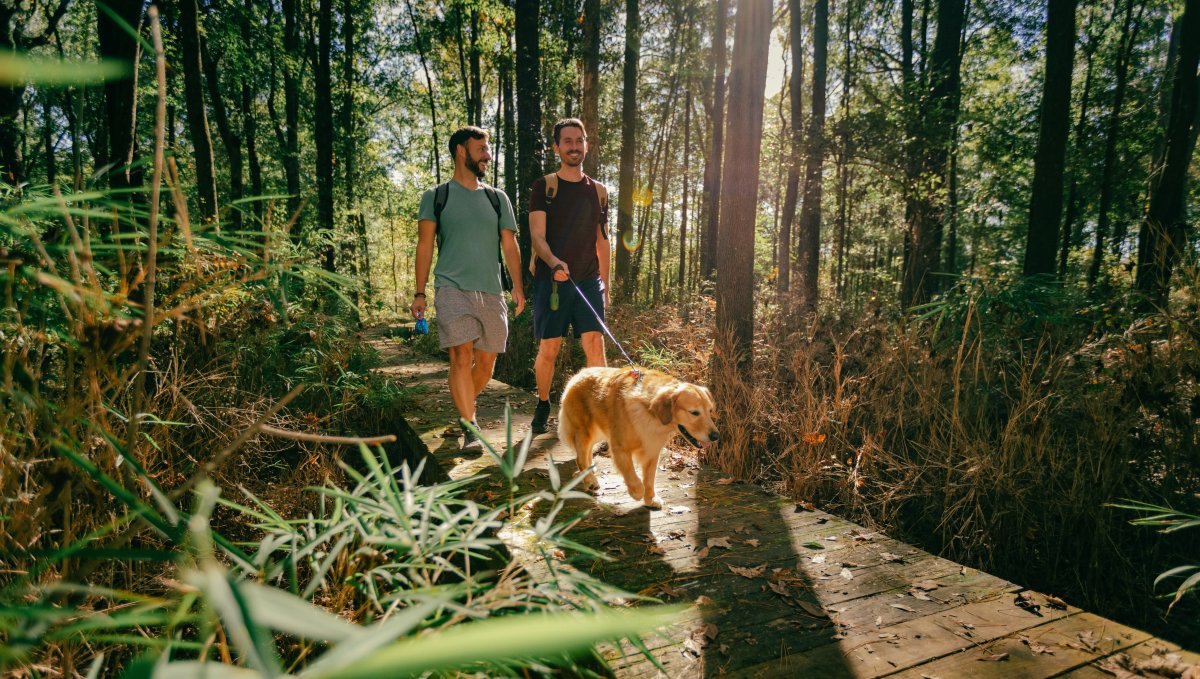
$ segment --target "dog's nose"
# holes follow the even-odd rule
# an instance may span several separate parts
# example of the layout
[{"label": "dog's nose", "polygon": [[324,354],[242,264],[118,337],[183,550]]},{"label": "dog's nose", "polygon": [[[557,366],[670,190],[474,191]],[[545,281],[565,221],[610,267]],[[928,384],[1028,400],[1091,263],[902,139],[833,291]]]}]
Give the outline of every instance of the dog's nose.
[{"label": "dog's nose", "polygon": [[719,440],[719,432],[714,430],[714,431],[710,432],[709,437],[710,441],[715,442]]}]

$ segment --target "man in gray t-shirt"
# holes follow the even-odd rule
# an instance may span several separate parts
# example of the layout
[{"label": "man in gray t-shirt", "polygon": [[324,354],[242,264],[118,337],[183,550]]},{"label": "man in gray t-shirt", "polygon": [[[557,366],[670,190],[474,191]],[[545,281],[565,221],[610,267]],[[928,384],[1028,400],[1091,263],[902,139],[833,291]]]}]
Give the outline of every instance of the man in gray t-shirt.
[{"label": "man in gray t-shirt", "polygon": [[[425,291],[436,240],[439,255],[434,274],[436,320],[441,348],[448,350],[450,358],[449,383],[451,395],[461,418],[475,424],[476,398],[491,378],[497,355],[505,350],[507,335],[507,306],[504,300],[498,253],[502,253],[513,282],[512,296],[516,314],[522,313],[525,303],[514,215],[510,200],[504,192],[481,183],[491,158],[487,132],[474,126],[460,128],[451,135],[449,147],[454,163],[454,176],[443,187],[427,190],[422,196],[418,217],[418,242],[416,256],[416,292],[410,309],[416,318],[423,317],[426,307]],[[481,444],[470,431],[464,431],[463,449],[481,448]]]}]

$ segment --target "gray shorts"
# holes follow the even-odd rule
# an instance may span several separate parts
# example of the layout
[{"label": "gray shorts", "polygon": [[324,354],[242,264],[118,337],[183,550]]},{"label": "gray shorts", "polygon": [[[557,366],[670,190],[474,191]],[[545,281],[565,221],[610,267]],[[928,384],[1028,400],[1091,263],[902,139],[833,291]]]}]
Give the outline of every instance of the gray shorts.
[{"label": "gray shorts", "polygon": [[451,286],[436,287],[435,302],[436,318],[440,347],[444,349],[474,341],[474,348],[488,353],[504,353],[508,334],[507,307],[502,295],[473,291],[464,291]]}]

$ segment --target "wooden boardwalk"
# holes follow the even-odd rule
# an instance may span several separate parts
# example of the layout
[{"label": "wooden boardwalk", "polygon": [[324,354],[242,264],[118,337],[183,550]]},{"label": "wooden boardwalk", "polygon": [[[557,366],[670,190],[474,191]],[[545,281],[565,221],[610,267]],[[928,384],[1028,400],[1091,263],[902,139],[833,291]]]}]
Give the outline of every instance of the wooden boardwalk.
[{"label": "wooden boardwalk", "polygon": [[[726,479],[682,449],[662,456],[658,486],[665,510],[648,511],[629,498],[608,457],[596,458],[601,487],[589,517],[570,535],[615,559],[592,564],[591,572],[614,585],[668,602],[690,604],[684,617],[664,633],[645,638],[652,653],[670,677],[899,677],[948,679],[952,677],[1160,677],[1180,674],[1119,674],[1141,663],[1200,664],[1200,655],[987,574],[946,560],[811,507],[802,507],[754,486]],[[393,350],[386,372],[405,385],[426,385],[419,414],[410,419],[438,459],[456,479],[486,469],[490,458],[460,454],[456,430],[447,429],[454,416],[445,387],[446,364],[397,355]],[[514,431],[525,433],[534,402],[530,394],[494,381],[481,397],[479,419],[489,440],[503,444],[503,403],[514,406]],[[604,649],[619,677],[662,677],[655,665],[628,645]],[[553,454],[563,474],[573,474],[575,463],[550,432],[536,438],[529,474],[545,475],[546,452]]]}]

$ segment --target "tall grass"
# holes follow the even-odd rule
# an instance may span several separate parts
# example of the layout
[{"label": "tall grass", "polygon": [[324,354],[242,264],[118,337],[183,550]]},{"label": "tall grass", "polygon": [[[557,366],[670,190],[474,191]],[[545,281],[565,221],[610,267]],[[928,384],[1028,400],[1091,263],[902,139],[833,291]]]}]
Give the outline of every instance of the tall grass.
[{"label": "tall grass", "polygon": [[[165,75],[155,17],[159,98],[150,185],[124,191],[97,189],[61,196],[58,187],[6,187],[0,207],[0,551],[0,672],[24,676],[396,676],[476,670],[497,674],[603,671],[588,649],[595,640],[624,636],[661,620],[661,613],[622,616],[603,609],[627,601],[623,594],[548,561],[569,556],[568,519],[518,526],[513,503],[547,502],[557,516],[572,492],[569,482],[510,498],[504,507],[485,506],[462,496],[473,480],[446,485],[419,482],[419,470],[391,466],[382,449],[343,445],[387,440],[389,417],[403,408],[406,394],[370,375],[372,353],[353,338],[353,323],[321,300],[339,296],[354,283],[307,265],[316,256],[288,235],[293,224],[277,218],[271,197],[265,219],[243,232],[188,220],[186,192],[163,149]],[[516,562],[496,540],[504,516],[508,529],[529,531],[541,557]],[[515,479],[519,465],[501,465]]]},{"label": "tall grass", "polygon": [[[1128,526],[1125,516],[1104,505],[1127,497],[1198,514],[1200,478],[1200,338],[1194,314],[1137,316],[1116,304],[1096,305],[1060,287],[976,286],[905,317],[891,312],[853,316],[828,308],[815,318],[797,318],[765,304],[755,344],[755,368],[750,372],[722,362],[719,341],[696,347],[695,330],[662,309],[621,325],[632,346],[651,345],[653,361],[672,354],[678,374],[710,380],[719,393],[722,441],[709,460],[725,472],[771,485],[790,495],[879,528],[952,559],[1068,598],[1072,603],[1177,637],[1195,615],[1178,607],[1165,624],[1166,605],[1154,605],[1153,579],[1167,564],[1194,563],[1200,543],[1185,531],[1166,539]],[[700,323],[711,323],[698,306],[691,315]]]}]

